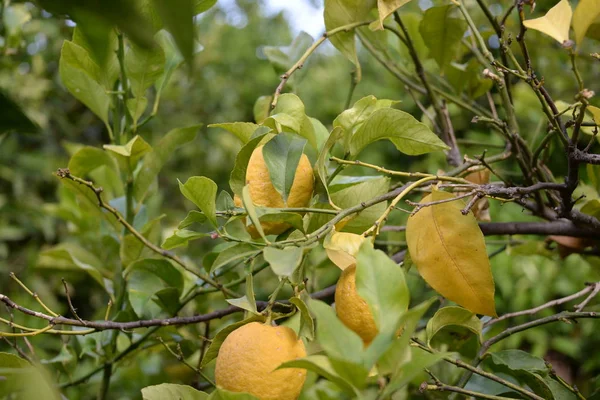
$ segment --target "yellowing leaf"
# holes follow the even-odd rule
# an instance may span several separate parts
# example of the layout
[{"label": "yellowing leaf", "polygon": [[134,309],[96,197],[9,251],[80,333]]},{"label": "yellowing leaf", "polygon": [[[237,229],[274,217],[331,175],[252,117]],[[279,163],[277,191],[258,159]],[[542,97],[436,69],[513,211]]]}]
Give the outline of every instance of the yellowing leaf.
[{"label": "yellowing leaf", "polygon": [[600,1],[596,0],[580,0],[573,15],[572,23],[575,34],[575,39],[578,45],[582,42],[589,28],[600,15]]},{"label": "yellowing leaf", "polygon": [[571,24],[572,10],[568,0],[562,0],[553,7],[542,17],[530,20],[523,21],[523,24],[528,28],[539,31],[555,39],[561,44],[569,39],[569,29]]},{"label": "yellowing leaf", "polygon": [[325,239],[324,243],[324,247],[330,260],[338,267],[343,270],[351,266],[356,264],[356,260],[355,256],[358,252],[361,245],[365,240],[364,236],[356,234],[343,232],[335,232],[335,229],[332,234],[328,235]]},{"label": "yellowing leaf", "polygon": [[[406,234],[409,252],[421,275],[438,293],[455,302],[474,313],[492,316],[496,316],[494,297],[494,283],[483,235],[473,214],[462,215],[461,211],[465,203],[459,200],[425,207],[408,219]],[[454,198],[453,194],[439,191],[434,191],[420,202],[425,203]]]},{"label": "yellowing leaf", "polygon": [[590,113],[591,112],[593,119],[596,124],[600,124],[600,108],[593,106],[588,106],[587,109]]},{"label": "yellowing leaf", "polygon": [[378,0],[377,5],[379,16],[379,20],[377,24],[374,24],[374,30],[383,30],[383,21],[395,11],[412,0]]}]

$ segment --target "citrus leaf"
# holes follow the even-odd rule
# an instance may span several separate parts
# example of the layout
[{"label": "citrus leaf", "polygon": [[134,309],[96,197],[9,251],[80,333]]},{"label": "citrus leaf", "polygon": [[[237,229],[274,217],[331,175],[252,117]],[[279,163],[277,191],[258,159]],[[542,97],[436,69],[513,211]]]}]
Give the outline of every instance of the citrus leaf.
[{"label": "citrus leaf", "polygon": [[288,368],[301,368],[313,371],[334,383],[348,394],[352,396],[356,396],[357,392],[350,381],[348,381],[337,374],[332,365],[329,358],[323,355],[311,355],[307,357],[286,362],[280,365],[277,369]]},{"label": "citrus leaf", "polygon": [[463,19],[453,18],[449,16],[454,7],[453,5],[442,6],[429,8],[425,13],[419,27],[419,31],[425,43],[429,50],[429,54],[436,62],[442,71],[455,59],[460,46],[461,40],[467,28],[467,24]]},{"label": "citrus leaf", "polygon": [[352,135],[357,128],[377,110],[390,107],[399,102],[399,101],[388,100],[384,99],[378,100],[375,96],[369,95],[355,102],[351,108],[344,111],[337,116],[333,122],[334,128],[340,126],[344,131],[344,135],[343,146],[347,153],[350,149],[349,142]]},{"label": "citrus leaf", "polygon": [[206,177],[190,177],[184,185],[178,180],[180,190],[182,194],[199,208],[215,228],[217,226],[216,211],[216,200],[217,186],[215,182]]},{"label": "citrus leaf", "polygon": [[261,237],[268,243],[263,229],[255,207],[250,196],[249,188],[247,185],[242,188],[242,202],[245,209],[250,220]]},{"label": "citrus leaf", "polygon": [[448,146],[443,143],[426,125],[418,121],[411,115],[401,110],[389,109],[381,109],[375,112],[369,117],[352,137],[350,141],[350,152],[352,156],[356,156],[368,145],[378,140],[387,139],[391,141],[399,151],[409,155],[418,155],[436,151],[448,149]]},{"label": "citrus leaf", "polygon": [[232,305],[250,312],[254,314],[258,314],[254,293],[253,284],[253,276],[250,272],[246,276],[246,294],[240,298],[234,299],[226,299],[227,302]]},{"label": "citrus leaf", "polygon": [[190,230],[186,229],[176,229],[169,237],[165,238],[161,246],[163,249],[170,250],[179,247],[187,245],[189,241],[195,240],[209,236],[209,234]]},{"label": "citrus leaf", "polygon": [[596,124],[600,124],[600,108],[593,106],[591,106],[591,105],[587,107],[587,111],[589,111],[592,115],[593,119]]},{"label": "citrus leaf", "polygon": [[448,351],[453,351],[457,349],[475,334],[481,344],[482,340],[482,323],[472,312],[460,307],[451,306],[442,308],[428,321],[426,329],[428,345],[432,345],[434,338],[439,342],[449,345]]},{"label": "citrus leaf", "polygon": [[253,109],[253,116],[256,123],[262,124],[265,119],[269,116],[271,109],[271,105],[273,98],[270,94],[269,96],[260,96],[255,102]]},{"label": "citrus leaf", "polygon": [[577,45],[581,44],[589,28],[600,15],[600,3],[596,0],[580,0],[573,14],[572,24],[575,34],[575,38]]},{"label": "citrus leaf", "polygon": [[266,247],[263,252],[263,255],[265,259],[269,264],[274,273],[279,276],[290,277],[293,273],[301,264],[303,253],[302,248],[298,247],[287,247],[283,249],[279,249],[271,247]]},{"label": "citrus leaf", "polygon": [[299,163],[306,143],[305,139],[298,138],[297,135],[286,133],[280,133],[265,144],[262,151],[264,159],[268,169],[272,184],[277,191],[282,197],[284,204],[287,204],[287,200],[291,190]]},{"label": "citrus leaf", "polygon": [[309,340],[313,341],[315,331],[313,318],[310,314],[306,301],[308,301],[308,295],[304,292],[298,297],[293,297],[290,299],[290,303],[294,304],[300,313],[300,321],[299,336],[305,337]]},{"label": "citrus leaf", "polygon": [[409,293],[403,270],[381,250],[375,250],[370,241],[365,241],[361,246],[356,256],[357,260],[356,281],[357,292],[368,304],[376,324],[380,332],[388,331],[394,333],[397,329],[400,318],[407,311],[409,303]]},{"label": "citrus leaf", "polygon": [[256,315],[252,314],[251,316],[241,321],[228,325],[219,331],[213,338],[210,345],[207,350],[201,362],[201,367],[206,366],[210,361],[214,360],[217,356],[220,348],[222,344],[230,333],[234,331],[240,327],[249,323],[257,321],[264,321],[265,317],[261,315]]},{"label": "citrus leaf", "polygon": [[269,127],[275,131],[280,132],[283,126],[305,138],[315,151],[318,148],[315,131],[312,123],[310,119],[306,114],[304,105],[300,98],[296,95],[291,93],[285,93],[279,97],[276,107],[271,112],[272,115],[263,121],[264,125]]},{"label": "citrus leaf", "polygon": [[178,228],[179,229],[183,229],[195,223],[200,223],[200,224],[205,222],[207,218],[204,214],[196,210],[193,210],[189,211],[186,217],[179,223]]},{"label": "citrus leaf", "polygon": [[214,261],[211,267],[210,272],[211,273],[229,263],[233,261],[237,261],[250,256],[258,254],[261,250],[258,250],[253,246],[247,243],[238,243],[218,253],[217,257]]},{"label": "citrus leaf", "polygon": [[256,397],[248,393],[241,393],[229,391],[222,388],[218,388],[212,392],[208,398],[208,400],[260,400]]},{"label": "citrus leaf", "polygon": [[[494,297],[494,283],[486,250],[484,237],[472,212],[464,216],[461,211],[465,203],[459,200],[426,206],[408,219],[406,235],[411,258],[416,265],[422,277],[440,294],[475,313],[492,316],[496,316]],[[435,190],[420,202],[425,203],[453,198],[452,194]]]},{"label": "citrus leaf", "polygon": [[569,40],[569,29],[571,24],[572,10],[568,0],[561,0],[542,17],[529,20],[524,20],[523,23],[527,28],[536,30],[545,34],[562,43]]},{"label": "citrus leaf", "polygon": [[314,315],[317,321],[317,339],[325,352],[330,358],[357,364],[362,364],[363,342],[361,338],[354,332],[345,326],[337,317],[333,309],[328,305],[321,301],[310,299],[308,305],[310,310]]},{"label": "citrus leaf", "polygon": [[[143,48],[133,44],[125,56],[125,69],[131,85],[131,90],[135,98],[143,98],[145,94],[146,89],[153,85],[164,73],[165,55],[162,47],[157,45],[150,49]],[[137,110],[137,105],[132,109]]]},{"label": "citrus leaf", "polygon": [[143,400],[203,400],[208,399],[209,395],[208,394],[197,390],[190,386],[175,384],[167,384],[163,384],[145,387],[141,391]]},{"label": "citrus leaf", "polygon": [[137,135],[126,144],[124,145],[104,145],[103,148],[117,155],[117,157],[121,157],[125,160],[129,162],[129,167],[134,167],[141,158],[148,152],[152,151],[152,147],[141,137]]},{"label": "citrus leaf", "polygon": [[325,191],[327,195],[327,199],[331,204],[330,192],[327,183],[328,179],[327,168],[329,156],[329,152],[342,136],[344,132],[342,128],[336,126],[332,131],[322,147],[317,158],[317,161],[315,165],[315,169],[317,173],[318,178],[317,182]]},{"label": "citrus leaf", "polygon": [[229,184],[234,194],[241,197],[243,188],[246,184],[246,172],[248,163],[254,149],[264,140],[268,140],[273,134],[260,133],[255,137],[253,138],[241,148],[236,157],[233,169],[230,176]]},{"label": "citrus leaf", "polygon": [[[357,22],[368,20],[368,14],[375,4],[375,0],[326,0],[324,7],[324,18],[326,30],[329,31],[335,28]],[[354,30],[350,32],[342,32],[330,37],[331,43],[356,66],[356,80],[360,82],[361,74],[361,70],[357,55]]]},{"label": "citrus leaf", "polygon": [[234,122],[232,123],[221,123],[211,124],[207,126],[210,128],[221,128],[226,130],[238,137],[243,144],[247,144],[250,140],[253,134],[261,126],[256,124],[248,122]]},{"label": "citrus leaf", "polygon": [[383,29],[383,21],[395,11],[412,0],[377,0],[377,6],[379,17],[378,23],[375,27],[380,30]]},{"label": "citrus leaf", "polygon": [[192,60],[194,49],[195,27],[193,18],[195,14],[194,9],[195,5],[193,0],[153,0],[153,3],[159,13],[163,23],[167,30],[172,34],[183,57],[189,62]]}]

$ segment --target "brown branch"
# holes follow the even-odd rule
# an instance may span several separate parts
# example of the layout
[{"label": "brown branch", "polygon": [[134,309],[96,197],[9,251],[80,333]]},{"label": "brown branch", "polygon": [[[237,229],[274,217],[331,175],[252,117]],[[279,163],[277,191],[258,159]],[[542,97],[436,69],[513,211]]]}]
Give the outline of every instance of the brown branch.
[{"label": "brown branch", "polygon": [[[78,326],[97,329],[97,331],[106,330],[127,330],[158,326],[171,326],[195,324],[201,322],[206,322],[214,319],[218,319],[231,314],[244,311],[244,310],[233,305],[220,310],[217,310],[209,313],[185,317],[176,317],[161,319],[160,318],[154,319],[124,322],[108,321],[90,321],[67,318],[61,316],[55,317],[32,310],[19,305],[3,294],[0,294],[0,301],[9,307],[25,314],[46,320],[52,325],[61,325]],[[332,296],[335,291],[335,285],[314,293],[310,296],[316,299],[323,299]],[[257,309],[260,311],[264,310],[269,304],[265,301],[257,301]],[[276,303],[282,305],[288,305],[288,301],[284,301]]]}]

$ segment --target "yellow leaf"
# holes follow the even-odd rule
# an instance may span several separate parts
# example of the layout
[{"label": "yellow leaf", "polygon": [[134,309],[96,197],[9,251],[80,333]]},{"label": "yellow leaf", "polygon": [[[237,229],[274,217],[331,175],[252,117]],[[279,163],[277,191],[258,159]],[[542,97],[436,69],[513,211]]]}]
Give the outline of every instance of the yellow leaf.
[{"label": "yellow leaf", "polygon": [[372,30],[383,30],[383,21],[390,15],[399,8],[412,0],[378,0],[377,5],[379,16],[379,21],[370,25]]},{"label": "yellow leaf", "polygon": [[330,260],[338,267],[343,270],[357,263],[355,257],[359,249],[365,238],[361,235],[343,232],[335,232],[335,230],[325,238],[323,245]]},{"label": "yellow leaf", "polygon": [[[474,313],[492,316],[496,316],[494,297],[495,288],[483,235],[473,214],[462,215],[461,211],[465,204],[461,199],[425,207],[409,218],[406,231],[409,252],[412,260],[427,283],[440,294],[453,301]],[[453,194],[439,191],[435,191],[423,199],[420,203],[426,203],[453,198]]]},{"label": "yellow leaf", "polygon": [[600,108],[593,106],[588,106],[587,109],[590,113],[591,112],[593,119],[596,124],[600,124]]},{"label": "yellow leaf", "polygon": [[572,15],[572,10],[568,0],[561,0],[558,4],[553,7],[542,17],[530,20],[523,21],[523,24],[528,28],[539,31],[555,39],[561,44],[569,39],[569,31]]},{"label": "yellow leaf", "polygon": [[596,0],[580,0],[573,15],[572,25],[575,32],[575,38],[578,45],[582,42],[589,28],[600,15],[600,1]]}]

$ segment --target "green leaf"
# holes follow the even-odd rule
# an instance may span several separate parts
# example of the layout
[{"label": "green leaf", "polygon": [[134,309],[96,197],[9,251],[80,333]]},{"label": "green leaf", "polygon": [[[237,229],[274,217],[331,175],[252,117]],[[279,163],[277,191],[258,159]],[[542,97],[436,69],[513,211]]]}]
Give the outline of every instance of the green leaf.
[{"label": "green leaf", "polygon": [[154,318],[160,314],[161,308],[156,303],[156,297],[157,293],[167,288],[175,288],[179,294],[183,286],[183,277],[180,271],[174,267],[171,263],[165,260],[155,259],[142,259],[131,264],[124,272],[124,276],[127,281],[127,286],[128,296],[131,306],[139,318],[147,317]]},{"label": "green leaf", "polygon": [[[123,265],[127,266],[141,258],[150,258],[156,255],[154,252],[143,244],[139,239],[131,234],[128,234],[123,237],[120,248],[120,258]],[[141,234],[152,243],[155,243],[159,241],[161,233],[161,226],[160,221],[163,217],[161,216],[146,223],[140,230]]]},{"label": "green leaf", "polygon": [[178,228],[179,229],[183,229],[195,223],[199,223],[200,224],[204,223],[207,219],[205,215],[202,213],[196,210],[192,210],[190,211],[189,211],[186,217],[179,223]]},{"label": "green leaf", "polygon": [[178,180],[181,193],[188,199],[194,203],[204,214],[214,227],[217,227],[216,210],[216,200],[217,186],[215,182],[206,177],[190,177],[184,185]]},{"label": "green leaf", "polygon": [[104,263],[92,253],[77,244],[71,243],[63,243],[46,250],[40,252],[37,263],[37,267],[42,268],[70,270],[80,270],[85,272],[99,284],[109,295],[114,301],[114,294],[113,281],[104,276],[110,275],[108,271],[104,270]]},{"label": "green leaf", "polygon": [[260,134],[252,139],[245,145],[241,149],[237,154],[233,169],[231,173],[229,183],[233,193],[241,197],[243,188],[246,184],[246,172],[248,163],[253,151],[262,141],[272,137],[272,134]]},{"label": "green leaf", "polygon": [[403,270],[381,250],[375,250],[369,241],[364,241],[356,256],[357,263],[356,280],[357,292],[368,304],[379,331],[394,332],[398,329],[398,324],[401,317],[408,309],[410,298]]},{"label": "green leaf", "polygon": [[301,139],[292,134],[280,133],[266,143],[263,149],[263,156],[268,169],[272,184],[282,197],[285,205],[287,203],[287,199],[290,193],[298,166],[306,143],[306,139]]},{"label": "green leaf", "polygon": [[438,347],[433,344],[435,338],[437,343],[443,343],[449,346],[448,350],[453,351],[459,348],[470,338],[474,335],[476,335],[480,344],[482,341],[482,323],[472,312],[460,307],[450,306],[439,309],[436,313],[428,322],[426,330],[427,334],[427,343],[435,348]]},{"label": "green leaf", "polygon": [[410,350],[410,362],[403,364],[392,377],[390,381],[383,391],[382,398],[387,398],[393,394],[396,391],[407,385],[416,377],[426,369],[430,367],[449,355],[448,353],[430,353],[418,348],[411,347]]},{"label": "green leaf", "polygon": [[317,321],[317,340],[327,355],[331,358],[356,364],[362,365],[363,343],[359,336],[348,328],[339,320],[330,306],[321,301],[311,299],[308,304],[310,310],[314,315]]},{"label": "green leaf", "polygon": [[[332,201],[339,207],[344,209],[358,205],[375,197],[384,194],[388,192],[390,179],[386,177],[378,177],[335,192],[331,194]],[[372,225],[386,209],[386,203],[383,202],[366,209],[360,212],[344,226],[344,231],[355,233],[361,233]]]},{"label": "green leaf", "polygon": [[111,25],[92,21],[88,23],[87,18],[80,18],[80,23],[78,23],[73,32],[73,42],[87,51],[89,55],[100,68],[100,75],[106,88],[112,88],[120,73],[117,55],[118,41],[116,31]]},{"label": "green leaf", "polygon": [[463,65],[452,63],[446,68],[446,73],[448,81],[455,89],[458,93],[465,92],[469,97],[476,98],[482,96],[491,89],[493,82],[489,79],[482,78],[481,67],[477,59],[473,58],[467,64]]},{"label": "green leaf", "polygon": [[257,213],[254,205],[250,196],[249,189],[247,185],[242,188],[242,197],[241,195],[243,205],[245,209],[250,220],[262,238],[268,243],[268,240],[266,239],[264,231],[260,222],[259,217]]},{"label": "green leaf", "polygon": [[376,110],[389,108],[400,101],[386,100],[384,99],[380,100],[376,99],[375,96],[370,95],[362,98],[353,104],[352,108],[346,110],[337,116],[333,123],[334,128],[340,126],[344,131],[344,137],[343,146],[346,152],[350,151],[350,140],[353,134],[359,126],[361,126]]},{"label": "green leaf", "polygon": [[137,128],[138,121],[146,110],[148,103],[148,98],[141,96],[143,97],[136,97],[128,99],[126,101],[127,110],[132,118],[133,122],[134,132]]},{"label": "green leaf", "polygon": [[516,349],[511,349],[507,350],[503,350],[498,352],[491,353],[491,359],[494,364],[499,365],[504,365],[514,371],[523,370],[543,374],[547,374],[549,371],[548,367],[543,359],[534,356],[524,351]]},{"label": "green leaf", "polygon": [[226,130],[234,134],[243,144],[247,144],[256,130],[261,126],[253,123],[245,122],[234,122],[232,123],[223,123],[211,124],[207,126],[210,128],[221,128]]},{"label": "green leaf", "polygon": [[104,87],[99,83],[100,79],[100,69],[96,63],[92,60],[84,49],[69,41],[64,41],[60,56],[59,71],[62,82],[72,95],[84,104],[103,121],[109,130],[108,119],[108,110],[110,103],[110,99]]},{"label": "green leaf", "polygon": [[391,141],[399,151],[409,155],[418,155],[428,153],[434,151],[444,150],[449,149],[426,125],[418,121],[411,115],[405,112],[394,109],[382,109],[375,112],[369,117],[352,137],[350,141],[350,152],[352,156],[356,156],[368,145],[378,140],[387,139]]},{"label": "green leaf", "polygon": [[[263,49],[264,54],[273,66],[277,75],[281,75],[291,68],[290,67],[298,61],[305,52],[313,43],[313,39],[310,35],[303,31],[302,30],[289,46],[282,47],[266,46]],[[293,88],[294,84],[298,77],[294,74],[291,78],[289,84]]]},{"label": "green leaf", "polygon": [[247,273],[246,278],[246,294],[240,298],[234,299],[225,299],[230,304],[255,314],[259,314],[257,310],[256,302],[254,294],[253,283],[253,277],[252,273]]},{"label": "green leaf", "polygon": [[268,96],[260,96],[255,102],[253,109],[253,115],[254,119],[257,124],[262,124],[265,119],[268,118],[271,110],[271,103],[274,98],[270,95]]},{"label": "green leaf", "polygon": [[194,0],[154,0],[152,1],[162,20],[167,30],[172,34],[179,49],[186,60],[191,63],[194,52],[195,28],[193,19],[195,14],[195,4]]},{"label": "green leaf", "polygon": [[160,140],[149,154],[147,154],[143,161],[142,167],[135,180],[134,185],[134,195],[137,201],[141,201],[146,195],[148,190],[165,163],[175,150],[176,148],[193,140],[200,126],[195,124],[194,126],[173,129]]},{"label": "green leaf", "polygon": [[424,41],[430,52],[430,56],[433,57],[442,71],[455,59],[460,48],[461,40],[467,29],[467,23],[462,19],[454,18],[450,17],[451,12],[454,8],[454,4],[445,6],[433,7],[425,11],[419,30]]},{"label": "green leaf", "polygon": [[327,168],[329,157],[330,151],[343,135],[345,131],[339,127],[335,127],[332,131],[322,147],[320,151],[315,165],[315,169],[319,178],[317,181],[320,185],[325,191],[327,195],[327,202],[332,203],[331,196],[327,182],[328,182],[328,177]]},{"label": "green leaf", "polygon": [[314,335],[315,331],[313,318],[310,314],[306,301],[310,298],[304,292],[298,297],[293,297],[290,299],[290,303],[294,304],[300,313],[300,321],[299,336],[305,337],[311,341],[314,339]]},{"label": "green leaf", "polygon": [[286,277],[290,277],[301,264],[303,256],[303,250],[299,247],[287,247],[283,249],[279,249],[271,247],[266,247],[263,251],[263,255],[265,259],[270,265],[271,268],[276,275]]},{"label": "green leaf", "polygon": [[209,234],[190,230],[186,229],[176,229],[169,237],[165,238],[161,246],[163,249],[170,250],[179,247],[187,245],[189,241],[191,241],[203,238],[209,236]]},{"label": "green leaf", "polygon": [[177,49],[172,36],[166,30],[158,31],[155,36],[156,40],[162,48],[164,53],[166,62],[165,61],[164,71],[161,77],[158,78],[155,85],[156,93],[155,102],[153,108],[153,113],[156,114],[162,91],[168,83],[173,73],[184,60],[181,54]]},{"label": "green leaf", "polygon": [[317,150],[317,141],[313,125],[310,119],[306,114],[304,105],[300,98],[296,95],[291,93],[285,93],[279,97],[276,107],[272,111],[272,115],[263,122],[264,125],[269,127],[275,131],[280,133],[282,126],[296,133],[305,138],[312,147]]},{"label": "green leaf", "polygon": [[399,369],[403,366],[405,362],[410,361],[411,357],[410,350],[410,341],[420,322],[426,312],[436,300],[436,298],[431,298],[412,308],[402,315],[399,325],[403,327],[402,335],[394,341],[392,345],[379,361],[378,366],[381,373],[386,374],[398,373]]},{"label": "green leaf", "polygon": [[353,387],[352,382],[345,379],[338,374],[337,374],[332,365],[329,358],[323,355],[311,355],[307,357],[286,362],[280,365],[277,369],[288,368],[301,368],[313,371],[334,383],[341,389],[349,395],[354,396],[358,396],[358,391]]},{"label": "green leaf", "polygon": [[24,113],[23,109],[6,94],[0,91],[0,133],[2,133],[13,130],[26,133],[34,133],[39,131],[39,127]]},{"label": "green leaf", "polygon": [[586,202],[581,209],[581,212],[592,216],[598,219],[600,219],[600,200],[598,199],[593,199]]},{"label": "green leaf", "polygon": [[197,390],[190,386],[175,384],[165,384],[150,386],[146,387],[141,390],[143,400],[205,400],[209,398],[209,395],[203,392]]},{"label": "green leaf", "polygon": [[139,160],[146,154],[152,150],[152,148],[143,138],[137,135],[126,144],[124,145],[103,145],[104,149],[116,154],[118,158],[121,157],[124,161],[128,162],[128,166],[133,169]]},{"label": "green leaf", "polygon": [[[164,52],[160,46],[155,46],[151,49],[146,49],[133,45],[125,55],[125,69],[131,85],[131,90],[134,97],[139,99],[145,96],[146,89],[153,85],[158,78],[162,76],[164,72],[165,58]],[[132,109],[137,110],[137,105]]]},{"label": "green leaf", "polygon": [[55,388],[50,377],[40,365],[32,365],[24,360],[15,355],[7,353],[0,352],[0,376],[5,379],[0,379],[0,398],[13,398],[21,400],[37,400],[41,399],[48,400],[59,400],[62,398]]},{"label": "green leaf", "polygon": [[[325,0],[324,15],[325,26],[327,31],[346,25],[357,22],[367,21],[371,10],[375,4],[375,0]],[[356,50],[355,35],[354,31],[342,32],[330,37],[330,42],[356,66],[356,79],[360,82],[361,72]]]},{"label": "green leaf", "polygon": [[233,261],[238,261],[250,256],[257,255],[260,251],[256,247],[251,245],[247,243],[239,243],[227,248],[219,253],[217,257],[211,267],[210,272],[211,273]]},{"label": "green leaf", "polygon": [[252,322],[259,321],[264,321],[265,317],[261,315],[254,315],[254,314],[243,320],[226,326],[218,332],[213,338],[210,345],[207,350],[203,358],[201,363],[201,367],[205,366],[217,357],[219,350],[222,344],[230,333],[234,331],[242,326]]},{"label": "green leaf", "polygon": [[196,0],[194,10],[194,12],[196,15],[204,12],[208,10],[214,6],[217,2],[217,0]]}]

